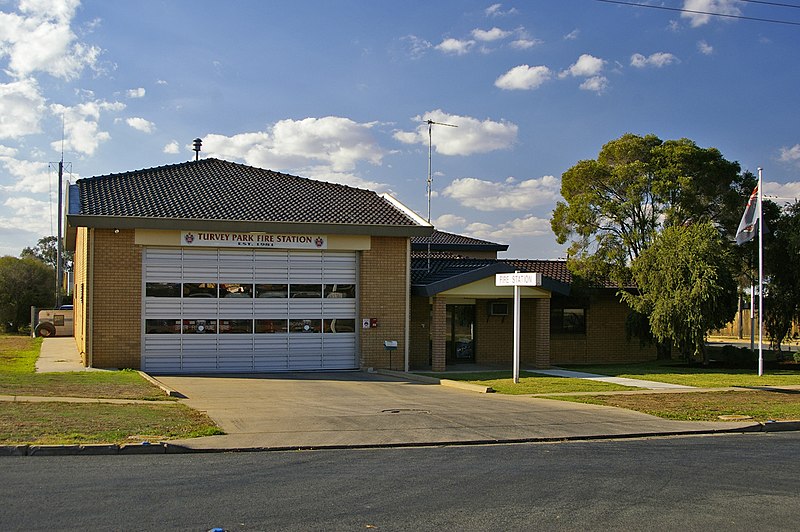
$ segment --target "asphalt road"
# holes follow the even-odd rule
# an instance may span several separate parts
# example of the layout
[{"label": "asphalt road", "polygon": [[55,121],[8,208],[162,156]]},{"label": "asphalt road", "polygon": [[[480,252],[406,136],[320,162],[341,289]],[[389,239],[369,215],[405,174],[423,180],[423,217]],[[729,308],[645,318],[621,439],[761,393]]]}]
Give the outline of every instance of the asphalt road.
[{"label": "asphalt road", "polygon": [[679,438],[426,448],[132,456],[3,457],[0,461],[0,526],[4,530],[208,530],[216,526],[231,530],[676,530],[795,530],[800,519],[798,500],[800,489],[800,433],[762,433]]}]

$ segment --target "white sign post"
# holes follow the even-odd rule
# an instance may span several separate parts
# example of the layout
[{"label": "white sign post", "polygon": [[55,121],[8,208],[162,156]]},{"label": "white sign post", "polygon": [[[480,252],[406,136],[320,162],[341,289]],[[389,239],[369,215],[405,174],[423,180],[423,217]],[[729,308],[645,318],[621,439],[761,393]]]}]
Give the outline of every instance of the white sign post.
[{"label": "white sign post", "polygon": [[521,273],[518,271],[512,274],[496,274],[496,286],[514,286],[513,318],[514,322],[513,357],[513,383],[519,383],[520,361],[520,288],[522,286],[541,286],[542,282],[542,278],[541,273]]}]

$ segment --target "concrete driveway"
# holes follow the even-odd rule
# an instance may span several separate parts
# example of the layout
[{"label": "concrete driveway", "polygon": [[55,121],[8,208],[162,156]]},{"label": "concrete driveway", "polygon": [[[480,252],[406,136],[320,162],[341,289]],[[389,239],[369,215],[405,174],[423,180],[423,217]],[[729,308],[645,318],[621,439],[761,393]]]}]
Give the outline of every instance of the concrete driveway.
[{"label": "concrete driveway", "polygon": [[206,412],[225,431],[226,435],[170,442],[197,450],[223,449],[278,449],[491,442],[528,441],[725,431],[753,426],[749,423],[703,423],[670,421],[626,410],[537,398],[486,394],[409,381],[387,376],[357,372],[342,373],[304,373],[222,376],[157,376],[159,381],[187,397],[181,400],[190,407]]}]

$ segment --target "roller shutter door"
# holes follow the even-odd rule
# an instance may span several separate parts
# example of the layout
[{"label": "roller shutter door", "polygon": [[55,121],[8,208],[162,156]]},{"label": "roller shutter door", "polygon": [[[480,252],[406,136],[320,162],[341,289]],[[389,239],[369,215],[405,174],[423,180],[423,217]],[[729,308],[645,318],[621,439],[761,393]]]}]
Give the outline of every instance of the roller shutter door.
[{"label": "roller shutter door", "polygon": [[275,250],[244,250],[147,247],[143,253],[142,367],[146,371],[156,373],[255,372],[358,369],[356,326],[357,292],[357,257],[355,252]]}]

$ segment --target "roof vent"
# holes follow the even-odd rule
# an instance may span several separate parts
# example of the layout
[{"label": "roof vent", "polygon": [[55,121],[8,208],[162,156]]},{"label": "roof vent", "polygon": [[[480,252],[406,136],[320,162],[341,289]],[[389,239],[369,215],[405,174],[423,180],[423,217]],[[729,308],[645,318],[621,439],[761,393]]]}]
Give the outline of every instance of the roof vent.
[{"label": "roof vent", "polygon": [[202,139],[201,138],[197,138],[193,140],[193,149],[196,153],[195,157],[195,161],[199,160],[199,153],[201,150],[202,143]]}]

